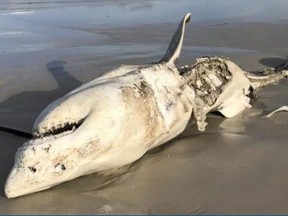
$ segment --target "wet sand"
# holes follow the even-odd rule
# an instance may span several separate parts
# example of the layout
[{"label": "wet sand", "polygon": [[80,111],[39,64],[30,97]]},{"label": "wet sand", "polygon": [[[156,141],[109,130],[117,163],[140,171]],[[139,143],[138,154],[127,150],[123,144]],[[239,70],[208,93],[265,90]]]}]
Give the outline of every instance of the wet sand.
[{"label": "wet sand", "polygon": [[[287,62],[288,44],[288,16],[285,11],[286,1],[242,1],[195,1],[99,1],[95,2],[51,1],[35,2],[28,5],[15,0],[0,2],[0,124],[30,132],[36,117],[49,103],[85,82],[90,80],[122,64],[143,64],[160,59],[164,54],[179,21],[186,12],[192,11],[192,22],[188,25],[180,64],[193,64],[196,57],[217,55],[226,56],[249,71],[260,71],[267,67],[273,67]],[[3,189],[6,178],[12,166],[16,149],[24,143],[25,139],[0,131],[0,214],[161,214],[214,214],[218,213],[243,214],[274,214],[287,213],[288,187],[288,114],[283,112],[275,115],[270,120],[262,116],[283,105],[288,105],[288,90],[287,79],[278,84],[258,91],[259,98],[253,102],[253,108],[245,111],[234,118],[228,119],[213,115],[208,116],[208,126],[206,132],[198,132],[195,126],[189,124],[183,134],[166,144],[148,153],[137,162],[114,173],[107,174],[93,174],[76,179],[45,191],[13,199],[7,199],[4,195]]]}]

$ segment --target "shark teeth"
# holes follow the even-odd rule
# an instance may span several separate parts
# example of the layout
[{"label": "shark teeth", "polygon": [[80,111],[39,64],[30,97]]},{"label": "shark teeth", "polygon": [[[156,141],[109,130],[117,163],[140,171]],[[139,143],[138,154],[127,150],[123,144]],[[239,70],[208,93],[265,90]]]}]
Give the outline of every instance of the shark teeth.
[{"label": "shark teeth", "polygon": [[52,128],[41,133],[37,132],[40,131],[36,129],[33,133],[33,139],[42,139],[46,137],[51,137],[51,136],[55,138],[62,136],[68,133],[74,132],[75,130],[81,126],[85,119],[85,118],[77,122],[71,123],[66,123],[59,125],[55,126],[57,127],[52,127]]},{"label": "shark teeth", "polygon": [[55,135],[51,135],[43,137],[34,138],[23,144],[26,145],[39,145],[47,142],[52,141],[61,137],[63,137],[67,135],[71,134],[76,130],[74,127],[74,129],[67,131],[64,132],[60,134]]}]

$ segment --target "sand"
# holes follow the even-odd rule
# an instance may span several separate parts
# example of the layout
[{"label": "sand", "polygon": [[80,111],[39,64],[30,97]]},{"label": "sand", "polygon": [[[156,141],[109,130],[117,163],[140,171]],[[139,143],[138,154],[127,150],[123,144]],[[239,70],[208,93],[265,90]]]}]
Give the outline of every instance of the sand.
[{"label": "sand", "polygon": [[[0,2],[0,90],[0,124],[20,129],[29,132],[37,116],[48,104],[81,84],[94,78],[122,64],[143,64],[160,59],[164,54],[178,22],[186,12],[192,12],[192,23],[188,25],[184,46],[180,64],[193,64],[196,57],[215,55],[226,56],[249,71],[261,71],[266,66],[272,67],[287,62],[288,42],[287,2],[282,0],[232,1],[223,0],[163,1],[86,1],[30,1],[29,5],[15,0]],[[195,126],[190,124],[180,136],[159,148],[149,152],[137,162],[112,174],[94,174],[76,179],[45,191],[13,199],[6,199],[3,190],[5,181],[13,162],[16,149],[24,143],[26,139],[0,131],[0,214],[177,214],[214,214],[219,213],[242,214],[246,213],[271,214],[288,213],[288,142],[288,113],[279,113],[269,119],[263,117],[269,112],[288,103],[288,85],[285,79],[278,84],[258,91],[259,98],[254,102],[252,108],[231,119],[213,115],[208,116],[208,126],[206,132],[198,132]]]}]

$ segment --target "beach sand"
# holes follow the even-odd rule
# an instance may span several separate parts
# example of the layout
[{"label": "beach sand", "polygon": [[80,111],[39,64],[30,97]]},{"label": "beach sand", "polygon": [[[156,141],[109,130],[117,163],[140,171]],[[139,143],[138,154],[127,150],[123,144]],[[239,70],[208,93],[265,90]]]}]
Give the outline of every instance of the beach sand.
[{"label": "beach sand", "polygon": [[[193,64],[197,57],[218,55],[228,57],[247,71],[261,71],[266,67],[273,67],[287,62],[288,44],[288,26],[287,1],[260,0],[254,1],[227,0],[159,1],[148,0],[138,1],[68,1],[31,1],[28,5],[15,0],[0,2],[0,124],[30,132],[36,117],[49,103],[82,84],[122,64],[143,64],[161,59],[180,20],[186,12],[192,12],[192,22],[188,25],[180,64]],[[5,180],[12,166],[16,149],[24,143],[26,139],[0,131],[0,214],[218,214],[279,214],[288,213],[288,113],[280,113],[268,119],[263,116],[282,105],[288,105],[288,89],[287,80],[283,80],[277,85],[270,86],[257,92],[259,98],[253,102],[253,107],[233,118],[229,119],[209,114],[206,132],[199,132],[194,125],[188,125],[184,133],[173,140],[146,154],[138,161],[114,173],[97,173],[82,177],[41,192],[13,199],[7,199],[3,191]]]}]

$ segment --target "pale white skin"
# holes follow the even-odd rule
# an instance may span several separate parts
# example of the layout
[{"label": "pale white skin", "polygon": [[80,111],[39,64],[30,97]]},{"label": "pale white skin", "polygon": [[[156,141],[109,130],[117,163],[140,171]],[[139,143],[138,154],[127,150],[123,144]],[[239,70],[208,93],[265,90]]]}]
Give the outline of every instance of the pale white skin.
[{"label": "pale white skin", "polygon": [[[184,78],[180,75],[174,63],[179,56],[183,41],[185,23],[189,20],[191,14],[187,14],[183,19],[177,31],[174,36],[166,54],[160,63],[143,66],[123,66],[101,77],[81,86],[48,106],[40,115],[34,125],[34,134],[40,137],[27,141],[16,153],[14,166],[11,171],[6,182],[5,191],[7,197],[15,197],[43,190],[69,180],[98,171],[119,167],[130,163],[140,158],[148,150],[164,143],[182,132],[189,121],[193,108],[194,91],[186,85]],[[49,136],[47,133],[55,128],[60,128],[70,123],[76,123],[80,121],[84,122],[77,128]]]}]

